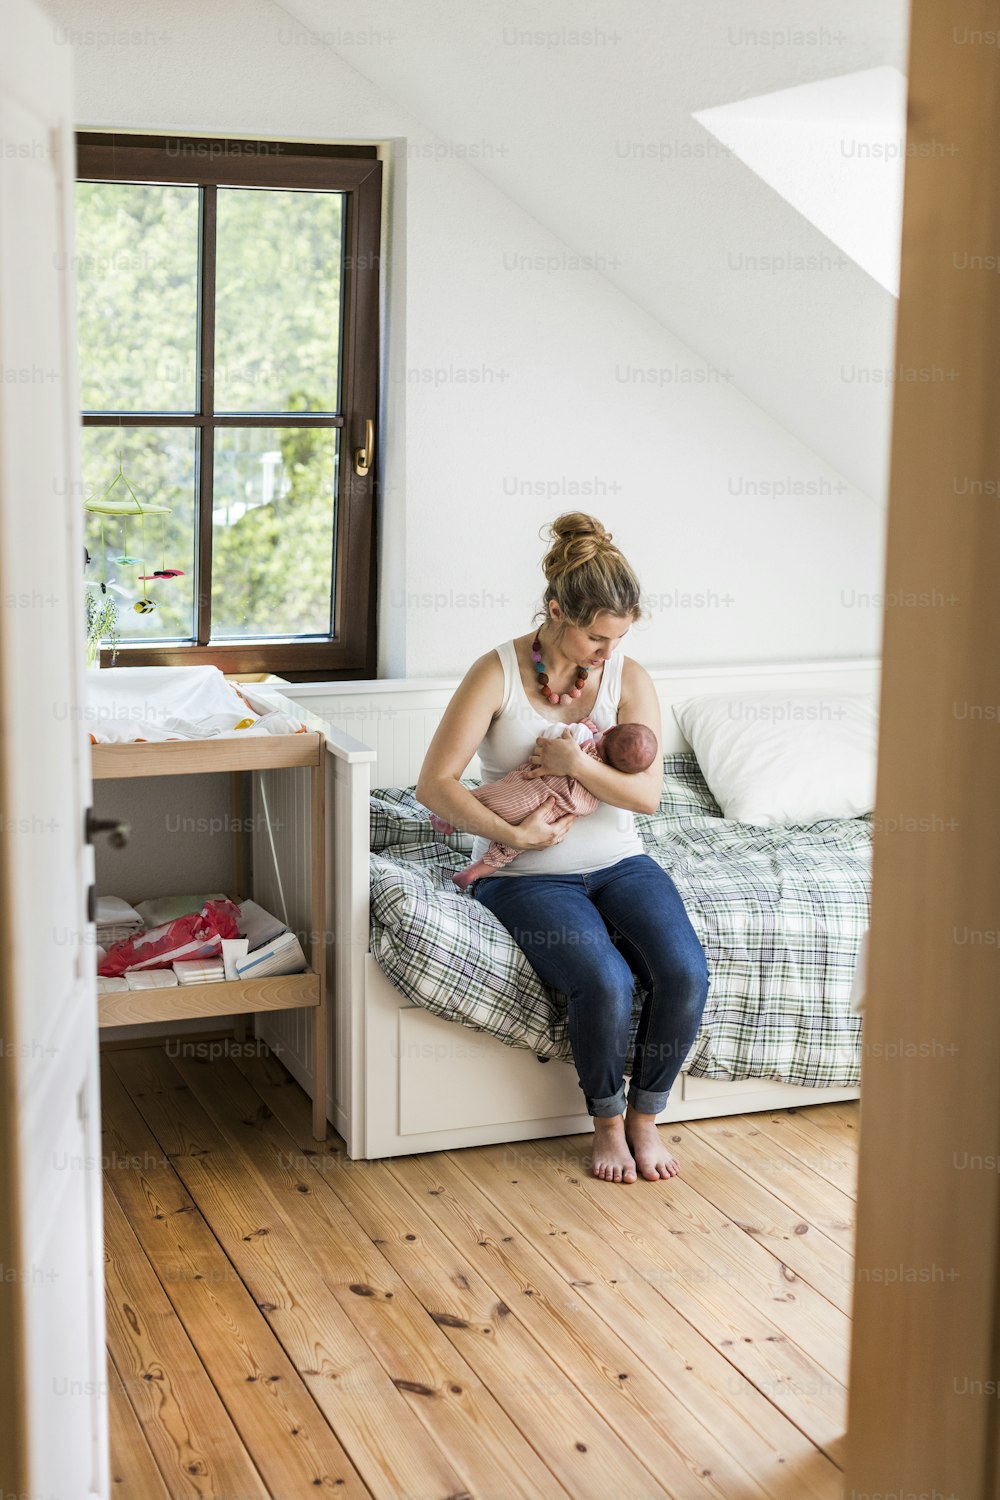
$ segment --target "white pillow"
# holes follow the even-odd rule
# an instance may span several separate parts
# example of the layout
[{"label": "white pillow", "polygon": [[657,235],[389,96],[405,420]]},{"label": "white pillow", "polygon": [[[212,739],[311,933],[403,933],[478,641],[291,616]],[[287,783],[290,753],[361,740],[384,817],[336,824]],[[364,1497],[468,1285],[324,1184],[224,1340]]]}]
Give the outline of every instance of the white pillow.
[{"label": "white pillow", "polygon": [[878,723],[878,702],[872,694],[773,690],[738,692],[698,696],[674,705],[673,711],[679,727],[695,753],[703,775],[725,817],[755,825],[808,824],[825,819],[855,817],[873,811],[875,799]]}]

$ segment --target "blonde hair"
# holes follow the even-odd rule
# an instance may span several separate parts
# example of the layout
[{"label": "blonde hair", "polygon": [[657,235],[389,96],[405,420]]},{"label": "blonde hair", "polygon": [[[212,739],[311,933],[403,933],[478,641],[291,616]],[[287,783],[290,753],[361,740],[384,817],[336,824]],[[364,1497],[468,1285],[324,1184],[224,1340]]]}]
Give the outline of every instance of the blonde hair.
[{"label": "blonde hair", "polygon": [[619,548],[613,544],[612,536],[596,518],[580,512],[569,512],[561,515],[544,530],[551,539],[551,545],[541,565],[547,582],[541,613],[548,619],[550,601],[557,601],[567,624],[586,629],[602,612],[638,620],[643,613],[638,579]]}]

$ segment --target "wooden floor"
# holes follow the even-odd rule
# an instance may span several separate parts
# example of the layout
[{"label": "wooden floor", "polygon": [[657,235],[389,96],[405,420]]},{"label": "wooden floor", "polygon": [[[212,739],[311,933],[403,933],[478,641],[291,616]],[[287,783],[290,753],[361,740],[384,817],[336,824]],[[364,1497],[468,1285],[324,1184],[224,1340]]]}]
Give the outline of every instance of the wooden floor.
[{"label": "wooden floor", "polygon": [[853,1103],[663,1127],[683,1167],[672,1181],[608,1184],[591,1177],[589,1135],[352,1163],[337,1136],[321,1147],[312,1140],[307,1096],[260,1044],[230,1045],[215,1059],[197,1038],[182,1055],[178,1043],[103,1052],[107,1310],[113,1472],[117,1497],[211,1496],[223,1500],[332,1494],[386,1500],[700,1500],[835,1500],[841,1490],[858,1114]]}]

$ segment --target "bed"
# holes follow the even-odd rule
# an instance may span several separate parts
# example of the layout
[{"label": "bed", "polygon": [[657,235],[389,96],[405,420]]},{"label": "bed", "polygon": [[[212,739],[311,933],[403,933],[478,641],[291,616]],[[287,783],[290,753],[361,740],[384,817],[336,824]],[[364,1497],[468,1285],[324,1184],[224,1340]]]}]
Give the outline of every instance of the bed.
[{"label": "bed", "polygon": [[[557,996],[547,995],[527,966],[512,986],[513,999],[498,1020],[474,1012],[456,1021],[455,995],[476,994],[467,954],[447,936],[440,942],[437,972],[418,974],[425,956],[407,953],[406,921],[389,942],[391,903],[414,903],[421,888],[457,904],[471,899],[447,890],[450,869],[465,861],[461,834],[444,841],[431,832],[412,792],[424,751],[456,683],[450,680],[297,684],[267,691],[276,704],[325,734],[327,753],[329,1073],[328,1115],[356,1160],[589,1131],[592,1127],[569,1055]],[[857,1098],[861,1022],[849,1007],[854,961],[868,918],[870,819],[798,833],[792,862],[776,830],[738,834],[712,811],[671,711],[672,704],[697,693],[747,688],[873,692],[878,664],[867,661],[652,671],[661,705],[668,779],[656,836],[675,863],[670,866],[686,899],[692,901],[707,841],[722,834],[744,861],[719,909],[745,913],[745,952],[716,952],[714,987],[721,962],[760,968],[759,954],[765,951],[778,1000],[792,1006],[774,1017],[706,1008],[706,1021],[660,1122]],[[257,1017],[257,1030],[307,1089],[312,1065],[309,1031],[291,1014]],[[286,874],[286,894],[307,891],[305,850],[295,851],[299,792],[267,790],[275,822],[290,845],[280,856],[282,868],[301,871],[298,881]],[[807,1025],[788,1020],[811,953],[825,942],[831,947],[822,1002]],[[753,888],[753,858],[768,864],[788,920],[771,928]],[[837,915],[826,938],[815,921],[797,962],[791,962],[788,933],[815,908]],[[512,960],[508,935],[497,925],[480,952],[481,967],[501,975]],[[255,851],[256,891],[266,905],[274,850]],[[691,910],[696,927],[711,922],[708,908]],[[470,784],[479,778],[477,759],[464,772]]]}]

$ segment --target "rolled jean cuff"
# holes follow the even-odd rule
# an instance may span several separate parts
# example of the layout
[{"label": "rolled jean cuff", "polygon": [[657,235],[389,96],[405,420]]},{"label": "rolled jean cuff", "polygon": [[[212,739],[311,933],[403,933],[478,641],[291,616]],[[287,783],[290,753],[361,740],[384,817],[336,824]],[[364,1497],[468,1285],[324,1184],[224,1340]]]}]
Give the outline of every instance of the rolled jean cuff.
[{"label": "rolled jean cuff", "polygon": [[621,1086],[616,1095],[600,1098],[588,1098],[586,1102],[589,1114],[593,1117],[610,1117],[623,1114],[625,1109],[625,1095],[624,1086]]},{"label": "rolled jean cuff", "polygon": [[657,1115],[665,1108],[669,1097],[669,1091],[658,1090],[654,1091],[635,1087],[630,1083],[628,1098],[628,1104],[634,1112]]}]

